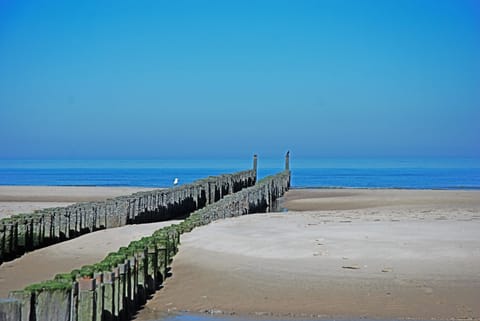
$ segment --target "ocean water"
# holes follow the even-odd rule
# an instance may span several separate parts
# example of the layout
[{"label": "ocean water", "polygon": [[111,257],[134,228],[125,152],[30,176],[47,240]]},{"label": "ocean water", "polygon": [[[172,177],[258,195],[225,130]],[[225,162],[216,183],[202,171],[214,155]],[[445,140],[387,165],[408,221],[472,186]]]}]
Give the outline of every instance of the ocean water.
[{"label": "ocean water", "polygon": [[[72,186],[130,186],[163,187],[171,186],[174,178],[178,178],[181,184],[188,183],[200,178],[248,169],[252,167],[252,159],[174,159],[152,160],[0,160],[0,185],[49,185]],[[297,188],[318,187],[341,188],[396,188],[419,189],[480,189],[480,159],[468,158],[405,158],[401,159],[369,158],[291,158],[292,187]],[[259,158],[258,173],[259,178],[281,171],[284,165],[283,159],[265,159]]]}]

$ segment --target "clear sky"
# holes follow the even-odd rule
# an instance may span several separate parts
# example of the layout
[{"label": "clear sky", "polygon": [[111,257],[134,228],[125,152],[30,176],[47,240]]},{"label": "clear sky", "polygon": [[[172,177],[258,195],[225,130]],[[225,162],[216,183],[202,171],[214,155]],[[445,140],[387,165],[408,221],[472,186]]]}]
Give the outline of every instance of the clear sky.
[{"label": "clear sky", "polygon": [[254,152],[268,156],[282,154],[288,149],[300,156],[480,156],[480,1],[452,0],[302,1],[61,1],[0,0],[0,158],[151,158],[179,156],[249,156]]}]

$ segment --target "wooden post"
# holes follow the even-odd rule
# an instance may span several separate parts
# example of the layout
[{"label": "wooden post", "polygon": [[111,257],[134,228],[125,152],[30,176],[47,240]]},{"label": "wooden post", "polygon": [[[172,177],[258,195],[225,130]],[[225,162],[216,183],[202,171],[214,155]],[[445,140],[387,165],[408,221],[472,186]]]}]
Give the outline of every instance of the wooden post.
[{"label": "wooden post", "polygon": [[96,321],[96,295],[95,291],[96,287],[96,279],[88,278],[82,278],[78,280],[79,285],[78,308],[78,321]]},{"label": "wooden post", "polygon": [[289,151],[287,151],[285,158],[285,170],[289,171],[290,170],[289,161]]},{"label": "wooden post", "polygon": [[0,319],[4,321],[21,321],[22,317],[21,316],[21,301],[11,298],[7,299],[0,299]]},{"label": "wooden post", "polygon": [[103,273],[103,293],[104,297],[103,306],[102,317],[101,321],[111,321],[115,319],[115,294],[116,296],[115,289],[115,273],[108,271]]}]

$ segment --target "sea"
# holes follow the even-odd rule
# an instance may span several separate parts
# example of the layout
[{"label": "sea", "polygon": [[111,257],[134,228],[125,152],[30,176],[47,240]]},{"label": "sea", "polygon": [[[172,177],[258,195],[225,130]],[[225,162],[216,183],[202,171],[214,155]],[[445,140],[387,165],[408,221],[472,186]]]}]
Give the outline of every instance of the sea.
[{"label": "sea", "polygon": [[[204,177],[234,172],[252,168],[252,158],[216,158],[214,159],[160,159],[138,160],[0,160],[0,185],[37,185],[60,186],[120,186],[165,187],[172,186],[174,179],[178,178],[180,184],[185,184]],[[480,189],[480,158],[297,158],[291,157],[292,188],[391,188],[414,189],[460,189],[465,190]],[[258,177],[261,178],[275,173],[284,169],[284,158],[260,158],[258,162]]]}]

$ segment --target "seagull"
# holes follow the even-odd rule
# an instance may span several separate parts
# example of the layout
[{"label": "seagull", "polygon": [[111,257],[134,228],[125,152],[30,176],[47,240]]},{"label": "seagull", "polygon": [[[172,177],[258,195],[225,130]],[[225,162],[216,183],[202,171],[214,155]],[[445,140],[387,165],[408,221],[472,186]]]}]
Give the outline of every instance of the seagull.
[{"label": "seagull", "polygon": [[178,184],[179,180],[178,178],[175,178],[173,182],[173,184],[174,186]]}]

